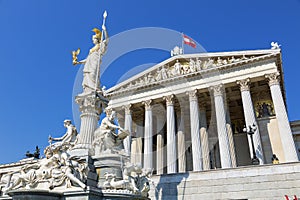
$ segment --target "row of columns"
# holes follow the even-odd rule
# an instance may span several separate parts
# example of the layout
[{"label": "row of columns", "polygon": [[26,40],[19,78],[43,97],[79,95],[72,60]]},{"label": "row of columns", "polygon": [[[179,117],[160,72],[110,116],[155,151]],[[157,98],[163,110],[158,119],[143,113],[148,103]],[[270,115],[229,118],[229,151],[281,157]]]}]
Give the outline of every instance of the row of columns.
[{"label": "row of columns", "polygon": [[[157,174],[162,174],[164,165],[167,164],[167,173],[177,173],[177,159],[178,161],[178,171],[183,173],[186,169],[185,147],[184,122],[184,117],[182,113],[181,120],[182,125],[178,129],[176,143],[175,115],[174,104],[174,95],[169,95],[164,97],[167,109],[167,156],[166,163],[164,163],[164,153],[163,155],[164,139],[162,133],[158,133],[157,138],[157,154],[156,158],[157,168]],[[193,90],[186,93],[189,97],[191,134],[192,148],[193,171],[210,170],[209,149],[206,118],[206,113],[205,106],[200,102],[200,109],[197,94],[197,90]],[[231,130],[228,106],[225,106],[224,99],[224,86],[221,84],[209,87],[214,99],[214,104],[216,112],[216,117],[220,154],[221,167],[226,168],[237,167],[236,160],[234,143],[232,130]],[[287,115],[279,82],[279,73],[265,75],[268,80],[276,114],[286,162],[292,162],[298,160],[297,154],[293,139],[292,134]],[[153,164],[152,147],[153,143],[152,110],[152,100],[148,100],[143,102],[145,106],[144,143],[144,168],[154,168]],[[249,126],[253,124],[257,124],[250,91],[250,79],[236,81],[240,88],[246,125]],[[255,151],[260,164],[264,164],[264,157],[259,129],[257,129],[253,137]],[[131,132],[132,120],[130,109],[131,105],[125,107],[125,128]],[[130,136],[124,142],[125,151],[129,153],[130,147]],[[249,135],[248,138],[251,159],[253,156],[251,142]]]}]

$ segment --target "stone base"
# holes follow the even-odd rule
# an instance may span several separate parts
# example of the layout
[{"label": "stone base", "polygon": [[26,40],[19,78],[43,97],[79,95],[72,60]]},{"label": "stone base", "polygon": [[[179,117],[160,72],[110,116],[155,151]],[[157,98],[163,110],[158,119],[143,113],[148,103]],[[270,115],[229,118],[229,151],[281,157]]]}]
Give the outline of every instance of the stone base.
[{"label": "stone base", "polygon": [[149,198],[145,197],[138,196],[134,194],[127,190],[101,190],[97,188],[89,187],[85,191],[81,190],[76,191],[57,192],[54,192],[46,190],[18,190],[10,191],[9,193],[10,197],[4,198],[1,199],[25,200],[81,200],[121,200],[125,199],[136,200],[149,200]]},{"label": "stone base", "polygon": [[13,190],[8,193],[12,198],[14,200],[42,200],[40,199],[47,200],[60,200],[62,196],[61,193],[51,192],[50,192],[47,190]]},{"label": "stone base", "polygon": [[96,156],[92,157],[94,161],[94,165],[96,169],[98,177],[98,187],[102,187],[104,182],[105,182],[105,177],[104,175],[107,171],[107,173],[111,173],[116,174],[116,180],[121,180],[123,176],[122,173],[122,169],[125,164],[127,160],[125,156],[116,154],[105,154],[107,155],[100,156]]}]

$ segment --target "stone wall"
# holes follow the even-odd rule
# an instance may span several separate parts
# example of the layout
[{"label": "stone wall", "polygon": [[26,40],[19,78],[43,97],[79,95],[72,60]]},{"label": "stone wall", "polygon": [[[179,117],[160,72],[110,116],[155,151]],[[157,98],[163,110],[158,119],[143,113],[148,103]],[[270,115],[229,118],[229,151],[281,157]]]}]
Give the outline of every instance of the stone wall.
[{"label": "stone wall", "polygon": [[164,199],[197,200],[201,199],[205,200],[222,199],[234,199],[263,200],[270,199],[283,200],[285,199],[284,195],[288,195],[291,200],[293,195],[297,195],[298,199],[300,196],[300,162],[295,163],[289,163],[273,165],[251,166],[234,168],[232,169],[220,169],[207,171],[183,173],[155,176],[152,178],[156,186],[156,190],[152,184],[151,186],[150,199]]}]

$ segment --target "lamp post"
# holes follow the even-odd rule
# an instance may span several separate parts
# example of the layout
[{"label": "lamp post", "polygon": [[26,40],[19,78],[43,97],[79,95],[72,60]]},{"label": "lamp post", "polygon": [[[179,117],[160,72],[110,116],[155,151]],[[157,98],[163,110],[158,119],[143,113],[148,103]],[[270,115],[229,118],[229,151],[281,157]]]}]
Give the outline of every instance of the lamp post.
[{"label": "lamp post", "polygon": [[254,146],[253,135],[257,129],[256,125],[254,124],[251,126],[250,124],[248,128],[246,128],[246,125],[243,130],[243,131],[249,135],[250,135],[251,143],[253,154],[253,158],[251,160],[253,165],[259,165],[259,162],[260,164],[258,157],[257,159],[256,152]]}]

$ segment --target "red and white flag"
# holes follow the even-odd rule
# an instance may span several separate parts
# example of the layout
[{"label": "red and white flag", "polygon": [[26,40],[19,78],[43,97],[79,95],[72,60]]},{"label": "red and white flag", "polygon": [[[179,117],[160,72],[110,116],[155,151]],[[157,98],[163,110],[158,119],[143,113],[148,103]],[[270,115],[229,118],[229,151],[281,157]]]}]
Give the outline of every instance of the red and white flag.
[{"label": "red and white flag", "polygon": [[190,45],[191,47],[196,48],[196,42],[192,39],[184,34],[183,35],[183,40],[184,44]]}]

